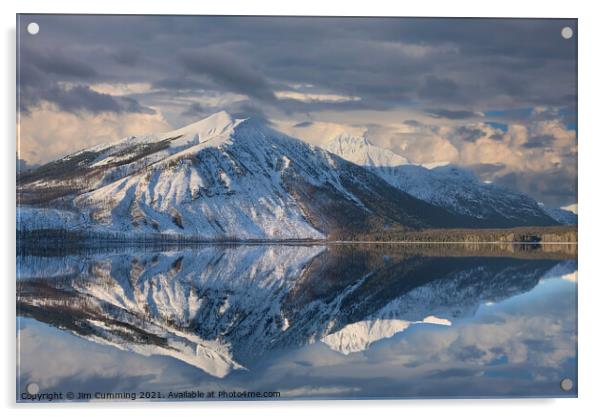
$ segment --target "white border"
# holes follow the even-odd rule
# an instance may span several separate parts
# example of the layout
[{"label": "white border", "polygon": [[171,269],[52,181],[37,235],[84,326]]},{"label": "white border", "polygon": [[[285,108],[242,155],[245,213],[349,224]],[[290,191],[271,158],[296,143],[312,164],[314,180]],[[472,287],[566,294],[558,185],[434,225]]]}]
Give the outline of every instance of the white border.
[{"label": "white border", "polygon": [[[2,26],[2,95],[0,115],[3,127],[1,181],[2,263],[5,267],[2,305],[4,334],[2,349],[1,404],[7,415],[31,415],[58,416],[81,415],[102,416],[120,408],[132,416],[150,416],[170,414],[221,415],[241,414],[267,416],[275,415],[300,416],[316,413],[334,415],[359,416],[375,410],[379,415],[444,414],[448,416],[505,416],[530,412],[550,416],[589,415],[600,409],[597,390],[600,385],[600,330],[602,279],[596,259],[600,257],[596,238],[600,238],[600,189],[602,152],[600,126],[602,108],[599,103],[602,92],[600,88],[601,58],[599,41],[602,37],[602,17],[595,2],[556,1],[530,2],[523,0],[507,0],[496,3],[470,0],[397,2],[381,0],[359,1],[343,1],[306,0],[298,2],[226,0],[209,2],[176,0],[127,2],[122,0],[89,1],[63,0],[24,0],[18,1],[5,0],[0,3]],[[24,406],[15,404],[15,345],[14,294],[15,252],[14,241],[15,203],[14,188],[15,154],[15,17],[16,13],[113,13],[136,14],[204,14],[325,15],[513,17],[560,17],[579,18],[579,235],[579,399],[545,400],[443,400],[292,402],[264,403],[215,403],[105,404],[92,406],[78,405]]]}]

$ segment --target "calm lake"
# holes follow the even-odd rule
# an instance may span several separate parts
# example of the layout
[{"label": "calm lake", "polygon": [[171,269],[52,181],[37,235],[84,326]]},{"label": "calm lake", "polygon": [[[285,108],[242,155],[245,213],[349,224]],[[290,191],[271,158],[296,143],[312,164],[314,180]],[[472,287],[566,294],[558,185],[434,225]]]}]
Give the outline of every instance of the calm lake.
[{"label": "calm lake", "polygon": [[[575,245],[500,246],[496,245],[357,245],[227,245],[163,248],[159,249],[123,247],[69,251],[48,257],[34,251],[20,251],[17,260],[17,335],[18,341],[17,400],[27,402],[23,396],[29,383],[37,384],[40,393],[91,393],[95,401],[94,393],[149,393],[149,399],[169,400],[170,391],[183,399],[196,399],[186,392],[225,392],[278,392],[279,399],[308,398],[384,398],[577,396],[577,250]],[[559,386],[563,378],[571,378],[573,385],[567,392]]]}]

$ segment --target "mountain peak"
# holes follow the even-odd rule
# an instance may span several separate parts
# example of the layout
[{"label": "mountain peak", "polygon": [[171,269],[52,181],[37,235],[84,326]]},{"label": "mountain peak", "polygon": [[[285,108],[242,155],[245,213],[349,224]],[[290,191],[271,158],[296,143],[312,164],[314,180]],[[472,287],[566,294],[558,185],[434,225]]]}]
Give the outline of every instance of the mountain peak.
[{"label": "mountain peak", "polygon": [[186,136],[198,134],[201,138],[221,133],[241,122],[243,120],[236,119],[226,111],[220,111],[198,121],[168,133],[169,136],[178,136],[182,135]]},{"label": "mountain peak", "polygon": [[373,146],[373,144],[367,139],[365,135],[360,136],[352,134],[348,132],[344,132],[337,135],[331,140],[329,144],[339,144],[342,146],[350,146],[352,145],[360,147],[367,146]]},{"label": "mountain peak", "polygon": [[341,133],[333,138],[326,146],[327,150],[341,157],[361,166],[371,166],[375,167],[404,165],[409,162],[403,157],[387,149],[375,146],[365,135],[359,136],[348,133]]},{"label": "mountain peak", "polygon": [[191,124],[192,125],[201,124],[227,125],[236,119],[228,112],[224,110],[212,114]]}]

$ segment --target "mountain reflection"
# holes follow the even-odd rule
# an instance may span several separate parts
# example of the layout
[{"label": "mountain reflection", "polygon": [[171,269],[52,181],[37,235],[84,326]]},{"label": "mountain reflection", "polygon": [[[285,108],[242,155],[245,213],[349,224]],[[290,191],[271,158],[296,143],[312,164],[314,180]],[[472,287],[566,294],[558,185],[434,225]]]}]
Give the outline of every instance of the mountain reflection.
[{"label": "mountain reflection", "polygon": [[22,253],[18,257],[18,314],[49,324],[91,341],[144,355],[170,356],[221,379],[236,369],[252,369],[256,361],[268,352],[299,347],[321,341],[331,349],[344,354],[365,350],[376,341],[390,337],[418,323],[448,326],[458,320],[472,317],[482,303],[497,302],[530,290],[552,270],[574,271],[576,265],[572,248],[511,247],[445,248],[381,245],[341,245],[315,246],[257,245],[253,246],[213,246],[152,251],[134,248],[69,254],[52,258]]}]

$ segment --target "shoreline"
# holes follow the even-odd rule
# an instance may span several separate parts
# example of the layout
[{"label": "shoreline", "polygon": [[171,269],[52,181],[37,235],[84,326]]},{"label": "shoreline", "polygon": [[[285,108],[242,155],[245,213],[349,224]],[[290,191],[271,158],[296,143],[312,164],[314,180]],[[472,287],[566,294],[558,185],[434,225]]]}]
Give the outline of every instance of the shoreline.
[{"label": "shoreline", "polygon": [[531,227],[472,229],[433,229],[401,231],[397,230],[388,230],[359,234],[352,237],[342,234],[339,238],[313,239],[298,238],[294,239],[243,239],[231,237],[220,239],[209,239],[183,235],[167,234],[130,235],[108,232],[87,232],[79,230],[51,229],[16,230],[16,245],[32,243],[41,244],[61,242],[71,244],[82,244],[87,245],[95,243],[102,244],[212,244],[216,245],[259,244],[312,245],[341,244],[497,244],[578,244],[578,225],[563,226]]}]

